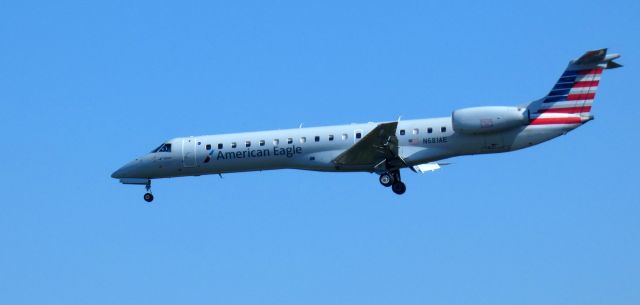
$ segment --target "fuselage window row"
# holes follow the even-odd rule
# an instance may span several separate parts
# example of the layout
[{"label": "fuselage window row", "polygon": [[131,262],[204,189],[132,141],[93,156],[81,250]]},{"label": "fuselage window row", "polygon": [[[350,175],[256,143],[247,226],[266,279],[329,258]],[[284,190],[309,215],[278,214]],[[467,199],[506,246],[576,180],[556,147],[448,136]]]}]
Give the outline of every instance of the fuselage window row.
[{"label": "fuselage window row", "polygon": [[[161,147],[155,150],[157,151],[166,151],[171,149],[169,144],[165,144],[164,147]],[[274,146],[278,146],[280,143],[279,139],[273,139],[272,142]],[[264,140],[258,140],[259,146],[266,146],[266,141]],[[224,148],[224,143],[218,143],[216,147],[220,150]],[[355,135],[356,138],[359,139],[363,136],[361,132],[356,132]],[[345,133],[341,135],[342,140],[347,140],[349,135]],[[328,137],[328,141],[334,141],[335,137],[332,133]],[[320,142],[321,138],[320,136],[314,136],[314,142]],[[299,140],[300,143],[306,143],[306,137],[300,137]],[[247,140],[245,143],[245,147],[251,147],[251,141]],[[293,144],[293,138],[287,138],[287,144]],[[237,148],[237,142],[231,142],[231,148]],[[206,144],[206,150],[211,150],[212,146],[211,144]]]},{"label": "fuselage window row", "polygon": [[[447,127],[446,126],[442,126],[440,129],[442,133],[446,133],[447,129]],[[419,129],[417,128],[412,130],[412,134],[415,135],[419,134]],[[433,134],[433,128],[429,127],[428,129],[427,127],[427,133],[431,134],[432,132]],[[406,131],[404,130],[400,130],[400,135],[406,135]]]}]

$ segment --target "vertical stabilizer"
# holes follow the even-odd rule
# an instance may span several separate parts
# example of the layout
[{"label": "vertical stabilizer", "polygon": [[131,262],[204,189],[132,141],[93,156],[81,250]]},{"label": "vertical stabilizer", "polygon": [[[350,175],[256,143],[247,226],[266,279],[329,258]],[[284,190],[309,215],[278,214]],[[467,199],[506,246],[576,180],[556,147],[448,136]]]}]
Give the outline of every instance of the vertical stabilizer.
[{"label": "vertical stabilizer", "polygon": [[605,69],[611,69],[621,67],[621,65],[612,61],[621,56],[617,54],[607,54],[607,48],[587,52],[579,58],[571,61],[559,79],[547,95],[543,98],[534,102],[528,107],[532,117],[532,124],[539,122],[556,122],[569,124],[582,122],[591,118],[591,111],[596,92],[600,82],[602,74]]}]

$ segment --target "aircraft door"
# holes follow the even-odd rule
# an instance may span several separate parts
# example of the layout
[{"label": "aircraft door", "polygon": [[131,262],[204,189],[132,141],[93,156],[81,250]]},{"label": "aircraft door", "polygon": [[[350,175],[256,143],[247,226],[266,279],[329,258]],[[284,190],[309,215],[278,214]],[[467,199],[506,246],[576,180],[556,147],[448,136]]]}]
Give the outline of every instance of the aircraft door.
[{"label": "aircraft door", "polygon": [[196,165],[196,139],[194,138],[184,138],[182,141],[182,151],[183,163],[183,167],[195,167]]}]

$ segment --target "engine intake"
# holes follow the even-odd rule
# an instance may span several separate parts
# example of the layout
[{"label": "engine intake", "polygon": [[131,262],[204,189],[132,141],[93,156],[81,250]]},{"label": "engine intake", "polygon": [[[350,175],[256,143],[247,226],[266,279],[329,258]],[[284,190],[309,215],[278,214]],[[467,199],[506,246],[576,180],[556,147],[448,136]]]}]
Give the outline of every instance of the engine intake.
[{"label": "engine intake", "polygon": [[529,114],[526,108],[506,106],[488,106],[486,107],[475,107],[456,110],[452,113],[452,126],[455,131],[466,134],[481,134],[498,132],[515,128],[527,124],[529,120]]}]

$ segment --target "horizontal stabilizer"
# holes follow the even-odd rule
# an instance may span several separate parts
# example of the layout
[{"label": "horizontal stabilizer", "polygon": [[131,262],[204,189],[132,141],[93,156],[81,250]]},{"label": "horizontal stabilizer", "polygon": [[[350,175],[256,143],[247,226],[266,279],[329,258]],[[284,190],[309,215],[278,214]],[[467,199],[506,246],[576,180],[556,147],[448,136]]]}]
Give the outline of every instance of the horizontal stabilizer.
[{"label": "horizontal stabilizer", "polygon": [[595,50],[587,52],[577,59],[572,62],[574,65],[585,66],[598,66],[602,67],[606,69],[612,69],[621,67],[623,66],[613,61],[621,56],[618,54],[607,54],[607,49],[605,48],[603,49]]},{"label": "horizontal stabilizer", "polygon": [[610,61],[608,61],[607,64],[606,69],[613,69],[622,67],[623,65],[617,63],[612,60]]},{"label": "horizontal stabilizer", "polygon": [[581,65],[597,64],[604,61],[606,57],[607,53],[607,49],[605,48],[603,49],[589,51],[584,54],[574,62],[574,64]]}]

